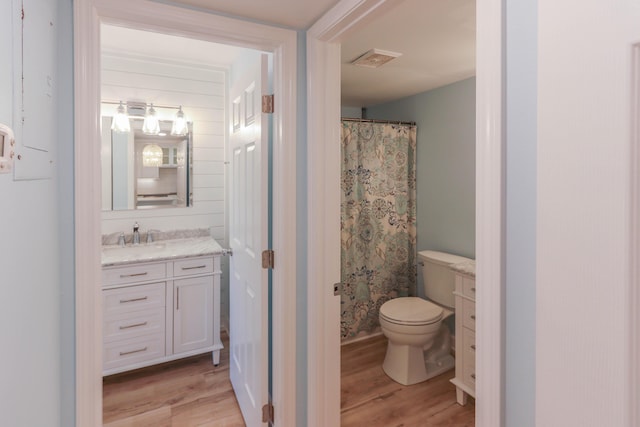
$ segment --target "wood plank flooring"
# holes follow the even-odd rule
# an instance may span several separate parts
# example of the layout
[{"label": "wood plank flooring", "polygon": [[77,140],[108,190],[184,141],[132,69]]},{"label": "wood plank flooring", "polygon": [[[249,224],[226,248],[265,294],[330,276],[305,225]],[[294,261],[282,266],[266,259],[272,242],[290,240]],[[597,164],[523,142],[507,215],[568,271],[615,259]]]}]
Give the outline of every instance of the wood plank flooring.
[{"label": "wood plank flooring", "polygon": [[[221,353],[221,364],[217,367],[212,366],[210,353],[131,372],[110,376],[104,379],[103,421],[105,427],[140,427],[245,426],[229,380],[228,338],[223,334],[224,349]],[[455,402],[455,387],[448,381],[454,375],[451,371],[426,382],[410,386],[403,386],[389,379],[381,369],[386,349],[386,338],[380,336],[341,347],[342,370],[341,413],[341,426],[346,427],[423,427],[442,426],[473,427],[475,406],[473,398],[464,408]]]},{"label": "wood plank flooring", "polygon": [[342,427],[363,426],[399,427],[404,426],[427,427],[444,426],[471,427],[475,425],[475,401],[471,397],[465,407],[457,405],[455,386],[448,381],[455,375],[453,370],[425,382],[409,386],[404,386],[393,381],[382,371],[382,364],[386,351],[386,339],[383,335],[342,346],[341,353],[342,370],[341,375],[341,423]]},{"label": "wood plank flooring", "polygon": [[229,363],[228,340],[225,333],[221,335],[225,347],[221,352],[220,364],[217,368],[213,366],[210,353],[107,377],[103,381],[103,426],[108,427],[175,427],[216,426],[227,427],[244,426],[244,422],[229,380]]}]

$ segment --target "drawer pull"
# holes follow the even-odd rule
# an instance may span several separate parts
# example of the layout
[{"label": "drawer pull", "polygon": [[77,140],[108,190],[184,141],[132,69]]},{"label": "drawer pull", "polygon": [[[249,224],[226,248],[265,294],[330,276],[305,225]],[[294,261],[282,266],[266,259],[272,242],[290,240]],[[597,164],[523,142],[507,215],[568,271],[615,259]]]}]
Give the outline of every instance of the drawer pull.
[{"label": "drawer pull", "polygon": [[476,289],[475,287],[472,287],[470,290],[475,293]]},{"label": "drawer pull", "polygon": [[126,352],[120,352],[119,355],[122,356],[128,355],[141,352],[147,351],[148,347],[144,346],[146,347],[139,349]]},{"label": "drawer pull", "polygon": [[120,326],[119,329],[122,330],[138,327],[142,326],[146,326],[148,323],[147,321],[139,323],[130,325],[122,326]]},{"label": "drawer pull", "polygon": [[137,277],[140,276],[144,276],[148,274],[148,272],[141,272],[143,273],[126,274],[122,274],[121,273],[120,278]]},{"label": "drawer pull", "polygon": [[476,349],[476,345],[474,344],[475,345],[471,345],[470,348],[475,351]]},{"label": "drawer pull", "polygon": [[197,265],[199,266],[186,267],[182,267],[182,270],[191,270],[204,268],[207,266],[205,265]]},{"label": "drawer pull", "polygon": [[477,379],[476,378],[476,375],[474,374],[472,374],[470,375],[473,380]]},{"label": "drawer pull", "polygon": [[146,296],[142,297],[123,300],[120,300],[120,302],[121,304],[126,303],[143,301],[148,299],[148,297]]},{"label": "drawer pull", "polygon": [[474,315],[470,315],[470,317],[472,320],[476,320],[476,316]]}]

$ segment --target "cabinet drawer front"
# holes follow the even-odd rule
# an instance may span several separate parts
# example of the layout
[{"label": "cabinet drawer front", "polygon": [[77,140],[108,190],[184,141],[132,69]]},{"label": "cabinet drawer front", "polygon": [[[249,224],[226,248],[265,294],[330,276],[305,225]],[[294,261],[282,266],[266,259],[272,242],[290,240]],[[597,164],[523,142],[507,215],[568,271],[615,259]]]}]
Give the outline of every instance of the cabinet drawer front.
[{"label": "cabinet drawer front", "polygon": [[206,258],[201,258],[187,259],[174,262],[174,276],[176,277],[199,274],[209,274],[213,272],[213,257],[208,257]]},{"label": "cabinet drawer front", "polygon": [[156,308],[160,308],[165,306],[165,282],[131,286],[123,288],[103,290],[103,314],[105,319],[109,320],[116,314]]},{"label": "cabinet drawer front", "polygon": [[111,369],[155,359],[165,355],[165,338],[163,333],[151,335],[143,338],[138,337],[122,341],[117,341],[104,344],[103,354],[104,362],[104,370]]},{"label": "cabinet drawer front", "polygon": [[475,363],[471,364],[472,363],[465,363],[463,366],[463,382],[474,389],[475,390],[476,373],[475,370]]},{"label": "cabinet drawer front", "polygon": [[155,264],[139,264],[126,266],[122,267],[106,268],[102,270],[102,280],[103,286],[156,280],[166,278],[166,267],[165,263],[157,263]]},{"label": "cabinet drawer front", "polygon": [[475,331],[475,302],[464,299],[462,303],[463,311],[462,309],[463,321],[463,326],[472,330]]},{"label": "cabinet drawer front", "polygon": [[463,343],[462,341],[463,349],[463,357],[466,364],[472,362],[475,366],[475,356],[476,352],[475,337],[475,332],[467,328],[463,328]]},{"label": "cabinet drawer front", "polygon": [[467,278],[465,277],[463,280],[463,287],[462,291],[463,295],[464,295],[471,298],[475,300],[476,296],[476,294],[475,279]]},{"label": "cabinet drawer front", "polygon": [[142,336],[160,333],[164,334],[165,330],[165,311],[162,307],[156,309],[146,310],[107,316],[105,318],[103,331],[104,337],[104,342],[108,342]]}]

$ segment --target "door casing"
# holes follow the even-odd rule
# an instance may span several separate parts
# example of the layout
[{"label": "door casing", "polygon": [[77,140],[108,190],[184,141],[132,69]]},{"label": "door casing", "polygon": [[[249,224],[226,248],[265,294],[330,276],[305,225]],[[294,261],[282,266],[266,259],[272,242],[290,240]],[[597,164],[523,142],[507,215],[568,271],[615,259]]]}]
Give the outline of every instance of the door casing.
[{"label": "door casing", "polygon": [[100,276],[100,192],[95,188],[101,188],[100,163],[100,51],[99,28],[101,22],[272,52],[274,60],[274,92],[278,98],[276,111],[273,116],[274,135],[273,156],[273,248],[278,258],[277,268],[273,270],[273,399],[278,425],[296,425],[296,368],[296,331],[296,176],[297,36],[295,31],[249,22],[145,0],[75,0],[74,5],[74,110],[75,236],[76,357],[76,426],[102,426],[102,325]]},{"label": "door casing", "polygon": [[[340,363],[339,296],[334,296],[333,284],[340,281],[339,236],[340,152],[339,141],[340,99],[340,42],[351,33],[382,14],[397,3],[390,0],[342,0],[307,31],[308,122],[308,250],[307,254],[308,276],[308,384],[308,426],[340,425]],[[476,243],[478,292],[476,308],[478,319],[476,341],[483,351],[478,353],[476,364],[479,375],[476,384],[476,426],[481,427],[503,426],[504,408],[503,381],[504,340],[502,333],[505,318],[503,264],[504,145],[503,140],[503,24],[504,4],[499,0],[485,0],[476,4],[476,56],[476,193],[484,196],[476,198]]]}]

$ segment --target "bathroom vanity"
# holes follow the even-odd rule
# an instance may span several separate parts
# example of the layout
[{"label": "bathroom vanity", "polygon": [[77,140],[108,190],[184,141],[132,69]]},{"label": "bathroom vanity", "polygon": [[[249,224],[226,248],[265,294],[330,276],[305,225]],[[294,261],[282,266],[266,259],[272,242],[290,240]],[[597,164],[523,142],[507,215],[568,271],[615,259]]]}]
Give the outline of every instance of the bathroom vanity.
[{"label": "bathroom vanity", "polygon": [[450,381],[456,386],[456,400],[461,405],[466,405],[468,395],[475,397],[475,383],[476,379],[475,360],[476,347],[475,342],[475,295],[476,291],[475,280],[475,261],[452,264],[451,268],[455,273],[455,289],[454,293],[455,299],[455,347],[456,351],[455,362],[455,378]]},{"label": "bathroom vanity", "polygon": [[103,246],[102,255],[103,333],[103,376],[212,351],[213,364],[218,365],[223,346],[220,337],[220,258],[223,252],[218,243],[210,237],[169,240],[131,246]]}]

